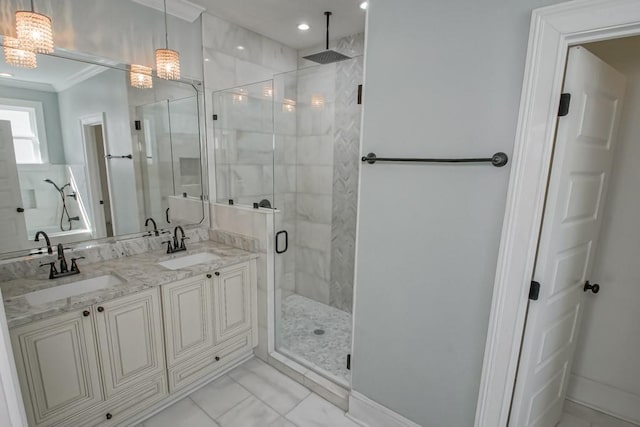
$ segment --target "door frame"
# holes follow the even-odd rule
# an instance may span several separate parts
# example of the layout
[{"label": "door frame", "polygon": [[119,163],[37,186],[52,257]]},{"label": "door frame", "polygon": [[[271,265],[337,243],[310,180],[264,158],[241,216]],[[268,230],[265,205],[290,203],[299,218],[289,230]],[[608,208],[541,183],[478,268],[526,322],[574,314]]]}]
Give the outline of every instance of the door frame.
[{"label": "door frame", "polygon": [[[99,169],[97,154],[95,147],[96,139],[88,130],[95,126],[100,125],[102,129],[103,143],[106,154],[108,146],[106,127],[106,113],[97,113],[95,114],[87,115],[80,118],[80,123],[85,162],[85,171],[88,181],[89,198],[91,207],[91,216],[93,221],[94,237],[99,239],[107,237],[106,228],[106,219],[103,212],[102,207],[99,203],[96,195],[102,194],[101,179]],[[109,194],[112,228],[114,235],[116,226],[115,221],[112,195],[111,180],[109,174],[109,165],[106,163],[107,183]]]},{"label": "door frame", "polygon": [[568,47],[584,43],[640,35],[640,3],[636,0],[576,0],[534,10],[532,16],[519,115],[503,226],[480,386],[474,427],[506,426],[511,406],[528,304],[529,285],[532,279],[543,215],[556,131],[558,107],[563,84]]}]

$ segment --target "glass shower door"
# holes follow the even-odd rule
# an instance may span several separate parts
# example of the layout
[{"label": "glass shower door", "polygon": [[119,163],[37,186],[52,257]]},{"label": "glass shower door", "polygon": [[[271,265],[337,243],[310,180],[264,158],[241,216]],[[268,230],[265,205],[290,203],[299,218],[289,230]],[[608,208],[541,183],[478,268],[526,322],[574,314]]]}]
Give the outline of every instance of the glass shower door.
[{"label": "glass shower door", "polygon": [[[337,383],[349,387],[350,375],[347,366],[351,345],[351,314],[353,299],[353,266],[355,254],[355,233],[360,117],[360,107],[357,103],[358,86],[362,75],[362,58],[358,58],[338,63],[307,68],[274,77],[274,184],[276,251],[275,278],[275,327],[277,351]],[[288,236],[288,248],[285,241]]]}]

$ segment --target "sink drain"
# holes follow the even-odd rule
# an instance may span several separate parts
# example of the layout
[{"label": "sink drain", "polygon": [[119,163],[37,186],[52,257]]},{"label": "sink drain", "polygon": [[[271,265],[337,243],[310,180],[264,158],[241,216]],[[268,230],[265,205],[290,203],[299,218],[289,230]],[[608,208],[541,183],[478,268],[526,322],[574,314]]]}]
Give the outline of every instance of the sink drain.
[{"label": "sink drain", "polygon": [[325,333],[326,332],[322,329],[316,329],[312,332],[316,335],[324,335]]}]

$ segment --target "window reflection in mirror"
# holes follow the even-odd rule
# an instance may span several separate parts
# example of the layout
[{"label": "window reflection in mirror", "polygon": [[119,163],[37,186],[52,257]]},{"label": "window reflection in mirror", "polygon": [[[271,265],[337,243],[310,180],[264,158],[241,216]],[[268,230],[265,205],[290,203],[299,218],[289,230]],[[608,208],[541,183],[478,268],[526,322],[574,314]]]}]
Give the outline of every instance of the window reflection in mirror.
[{"label": "window reflection in mirror", "polygon": [[153,217],[161,229],[176,225],[167,214],[172,196],[202,199],[201,149],[199,95],[191,84],[154,79],[154,89],[139,89],[130,87],[126,71],[93,63],[46,55],[38,55],[38,67],[34,69],[14,68],[0,61],[0,194],[0,254],[40,247],[43,242],[34,242],[35,232],[43,230],[58,242],[76,242],[144,232],[146,218]]}]

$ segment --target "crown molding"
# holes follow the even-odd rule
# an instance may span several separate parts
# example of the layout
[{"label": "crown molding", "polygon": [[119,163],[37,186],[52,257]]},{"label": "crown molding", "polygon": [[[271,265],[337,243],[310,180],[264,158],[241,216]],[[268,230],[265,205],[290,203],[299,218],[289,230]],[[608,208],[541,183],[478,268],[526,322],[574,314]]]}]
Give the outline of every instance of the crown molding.
[{"label": "crown molding", "polygon": [[[193,23],[206,9],[187,0],[167,0],[167,14],[174,16],[178,18]],[[164,4],[163,0],[130,0],[134,2],[159,11],[164,13]]]},{"label": "crown molding", "polygon": [[98,65],[88,65],[88,66],[69,76],[66,80],[59,82],[55,82],[53,86],[57,92],[61,92],[74,86],[81,82],[91,78],[109,69],[105,67]]}]

